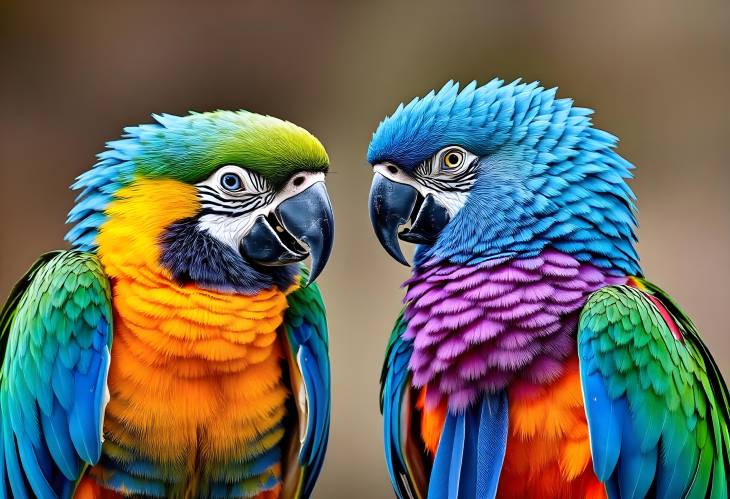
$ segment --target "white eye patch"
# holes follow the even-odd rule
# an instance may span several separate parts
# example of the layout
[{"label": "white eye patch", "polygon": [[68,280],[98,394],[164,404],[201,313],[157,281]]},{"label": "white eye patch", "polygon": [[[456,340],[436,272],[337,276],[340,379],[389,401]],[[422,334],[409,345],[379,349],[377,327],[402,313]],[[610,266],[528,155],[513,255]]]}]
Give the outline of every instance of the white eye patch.
[{"label": "white eye patch", "polygon": [[439,192],[468,192],[476,180],[478,156],[473,154],[458,146],[447,146],[436,153],[430,158],[418,165],[414,172],[414,178],[420,183]]},{"label": "white eye patch", "polygon": [[255,173],[235,165],[228,165],[220,168],[204,181],[196,184],[201,205],[198,227],[237,250],[243,235],[247,233],[253,225],[257,216],[267,212],[276,194],[266,179]]},{"label": "white eye patch", "polygon": [[470,190],[476,181],[478,168],[478,156],[458,146],[447,146],[436,153],[430,158],[418,165],[412,173],[408,173],[389,162],[374,165],[374,172],[379,173],[393,181],[412,186],[424,197],[431,195],[439,204],[447,209],[449,216],[453,217],[466,203]]},{"label": "white eye patch", "polygon": [[204,181],[197,184],[199,198],[201,202],[201,213],[205,215],[210,214],[223,215],[231,217],[238,217],[254,211],[270,203],[273,199],[275,194],[273,189],[265,179],[257,174],[235,165],[227,165],[219,169]]}]

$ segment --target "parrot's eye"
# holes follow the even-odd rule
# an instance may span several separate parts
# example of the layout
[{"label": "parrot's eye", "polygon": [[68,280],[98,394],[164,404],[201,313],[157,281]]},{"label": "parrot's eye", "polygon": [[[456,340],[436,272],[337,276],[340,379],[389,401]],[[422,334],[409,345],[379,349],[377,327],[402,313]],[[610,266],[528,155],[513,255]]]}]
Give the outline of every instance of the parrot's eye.
[{"label": "parrot's eye", "polygon": [[446,152],[443,157],[443,163],[444,167],[448,169],[452,169],[457,168],[461,166],[464,160],[465,155],[462,151],[455,149]]},{"label": "parrot's eye", "polygon": [[221,176],[220,183],[225,190],[234,192],[239,191],[243,189],[243,183],[241,177],[236,174],[232,173],[226,173]]}]

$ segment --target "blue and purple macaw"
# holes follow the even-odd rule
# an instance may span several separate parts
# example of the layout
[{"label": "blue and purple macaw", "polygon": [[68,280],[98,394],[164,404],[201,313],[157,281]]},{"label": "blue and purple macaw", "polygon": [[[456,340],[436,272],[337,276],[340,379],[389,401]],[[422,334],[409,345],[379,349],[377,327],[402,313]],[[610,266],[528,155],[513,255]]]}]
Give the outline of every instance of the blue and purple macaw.
[{"label": "blue and purple macaw", "polygon": [[719,370],[691,321],[665,292],[644,279],[636,250],[634,195],[626,183],[632,166],[615,151],[617,138],[592,126],[589,109],[581,108],[534,83],[505,83],[496,79],[483,86],[447,83],[442,89],[402,105],[378,126],[367,153],[374,170],[369,206],[376,235],[391,256],[407,265],[397,239],[417,244],[412,276],[406,283],[405,306],[389,340],[382,380],[382,409],[385,422],[385,452],[392,483],[399,498],[457,499],[498,497],[728,498],[730,396]]}]

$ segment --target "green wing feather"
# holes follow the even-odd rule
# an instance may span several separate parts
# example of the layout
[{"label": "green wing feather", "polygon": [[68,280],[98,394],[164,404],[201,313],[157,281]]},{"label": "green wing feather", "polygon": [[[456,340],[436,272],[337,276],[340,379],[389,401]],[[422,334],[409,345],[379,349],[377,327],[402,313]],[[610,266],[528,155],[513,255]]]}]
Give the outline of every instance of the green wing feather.
[{"label": "green wing feather", "polygon": [[103,412],[107,396],[106,383],[111,342],[112,311],[109,283],[96,256],[76,251],[50,253],[41,257],[14,288],[0,316],[2,363],[0,374],[0,498],[52,497],[70,497],[85,466],[97,462],[100,456]]},{"label": "green wing feather", "polygon": [[426,455],[425,446],[420,435],[420,414],[416,408],[417,393],[411,386],[411,375],[407,368],[413,349],[413,340],[405,340],[402,336],[406,330],[407,324],[402,311],[397,319],[389,340],[381,376],[381,390],[380,405],[384,423],[384,445],[386,464],[393,488],[399,498],[414,498],[418,499],[426,497],[432,459]]},{"label": "green wing feather", "polygon": [[[312,284],[297,290],[288,296],[288,308],[284,321],[284,328],[286,333],[285,352],[288,363],[290,382],[294,397],[293,404],[297,417],[293,418],[289,432],[289,450],[287,458],[283,497],[310,497],[323,464],[328,440],[330,421],[330,376],[328,334],[325,308],[318,285]],[[302,268],[301,282],[306,282],[309,270]]]},{"label": "green wing feather", "polygon": [[[6,301],[0,314],[0,358],[4,358],[5,353],[9,336],[10,327],[17,312],[19,303],[39,269],[46,265],[47,263],[62,252],[60,251],[54,251],[45,254],[38,258],[22,278],[16,283]],[[0,370],[0,383],[2,380],[2,370]]]},{"label": "green wing feather", "polygon": [[594,466],[597,475],[605,484],[610,497],[643,497],[648,494],[660,497],[696,497],[727,498],[730,443],[728,428],[730,417],[728,390],[715,363],[691,321],[661,289],[641,279],[632,278],[633,285],[605,287],[591,295],[581,315],[578,337],[582,381]]}]

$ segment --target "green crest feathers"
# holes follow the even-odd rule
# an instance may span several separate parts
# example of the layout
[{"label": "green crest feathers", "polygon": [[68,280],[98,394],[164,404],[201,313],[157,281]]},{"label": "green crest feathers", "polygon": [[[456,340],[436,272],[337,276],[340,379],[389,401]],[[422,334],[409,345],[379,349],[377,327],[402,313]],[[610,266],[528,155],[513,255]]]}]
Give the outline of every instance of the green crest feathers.
[{"label": "green crest feathers", "polygon": [[125,129],[132,139],[136,138],[139,144],[139,154],[134,157],[136,174],[144,176],[172,178],[191,183],[203,180],[221,166],[233,164],[246,168],[263,176],[275,186],[281,185],[292,175],[298,171],[327,171],[329,160],[325,150],[321,143],[305,129],[286,121],[245,111],[217,111],[209,113],[194,113],[184,117],[168,115],[154,116],[159,125],[143,125]]}]

